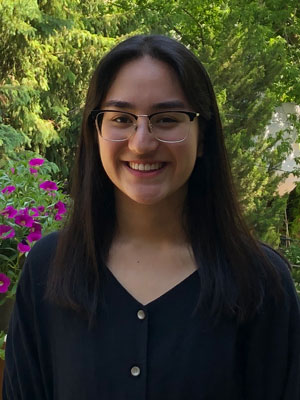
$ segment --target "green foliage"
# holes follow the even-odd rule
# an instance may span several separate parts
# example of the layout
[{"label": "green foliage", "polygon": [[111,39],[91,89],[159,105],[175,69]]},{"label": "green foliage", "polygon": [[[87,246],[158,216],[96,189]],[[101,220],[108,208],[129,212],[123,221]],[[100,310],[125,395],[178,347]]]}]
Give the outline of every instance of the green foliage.
[{"label": "green foliage", "polygon": [[[56,160],[66,177],[70,167],[70,160],[74,154],[79,128],[78,116],[82,106],[91,74],[102,55],[116,41],[96,33],[96,23],[105,12],[105,2],[87,2],[83,5],[75,1],[42,1],[38,3],[33,0],[22,1],[3,0],[0,4],[0,33],[2,39],[0,49],[4,61],[0,69],[0,90],[1,118],[4,125],[9,126],[15,137],[8,143],[2,137],[7,138],[7,128],[1,127],[0,136],[4,143],[0,157],[9,156],[10,151],[15,144],[15,151],[32,150]],[[90,18],[89,11],[93,11],[94,18]]]},{"label": "green foliage", "polygon": [[[58,171],[58,167],[53,163],[45,161],[41,166],[31,167],[35,170],[30,172],[29,160],[34,158],[34,154],[30,152],[26,152],[19,160],[13,161],[9,161],[5,169],[0,170],[0,228],[7,227],[13,235],[6,237],[7,233],[0,232],[0,272],[5,274],[11,281],[6,297],[13,297],[15,294],[16,287],[21,269],[25,259],[25,254],[35,242],[42,236],[59,229],[64,211],[61,211],[57,208],[58,202],[69,203],[68,197],[60,191],[56,189],[46,189],[39,186],[44,182],[51,181],[51,176]],[[19,247],[20,243],[26,244],[26,250]],[[13,214],[8,213],[8,207],[12,208]],[[22,221],[16,219],[20,216],[24,217]],[[11,192],[7,189],[11,187]],[[37,236],[32,236],[33,232]]]},{"label": "green foliage", "polygon": [[[282,217],[286,206],[286,198],[280,198],[277,194],[278,183],[285,178],[284,174],[278,177],[277,171],[291,150],[292,136],[281,131],[273,138],[266,138],[265,129],[276,106],[283,102],[300,102],[300,11],[298,0],[277,0],[240,2],[236,0],[199,1],[195,0],[89,0],[82,2],[75,0],[1,0],[0,5],[0,32],[2,40],[0,46],[3,62],[0,68],[0,165],[16,151],[33,150],[53,161],[60,167],[60,178],[67,177],[73,161],[79,130],[82,107],[91,74],[102,55],[122,39],[137,33],[163,33],[180,40],[199,56],[208,70],[214,85],[222,116],[228,150],[243,209],[252,228],[260,238],[274,244],[278,243]],[[299,122],[291,121],[300,132]]]},{"label": "green foliage", "polygon": [[292,242],[290,246],[283,249],[282,250],[284,254],[292,265],[299,265],[300,267],[300,242],[298,243],[296,243]]},{"label": "green foliage", "polygon": [[[235,0],[221,1],[171,0],[164,2],[154,0],[142,1],[115,1],[111,2],[128,13],[136,13],[137,25],[133,32],[147,32],[166,33],[180,40],[198,55],[208,70],[214,85],[222,116],[227,146],[242,207],[251,227],[259,238],[274,245],[279,244],[279,234],[286,205],[287,197],[280,198],[277,192],[278,185],[288,174],[278,172],[281,168],[282,163],[292,151],[291,145],[294,139],[287,130],[279,132],[273,137],[267,138],[265,130],[276,107],[283,101],[300,101],[300,91],[297,96],[290,90],[294,83],[290,76],[283,85],[283,76],[293,64],[294,75],[299,74],[299,64],[295,63],[300,35],[299,13],[295,1],[284,2],[261,2],[251,1],[241,4]],[[293,36],[294,42],[289,41]]]},{"label": "green foliage", "polygon": [[12,156],[15,152],[18,149],[22,147],[25,143],[27,138],[23,133],[16,130],[12,127],[9,125],[1,124],[0,122],[0,160],[5,158],[7,156]]},{"label": "green foliage", "polygon": [[[288,219],[290,236],[294,238],[300,239],[300,185],[298,182],[296,186],[293,190],[289,195],[288,199],[287,208],[287,217]],[[300,265],[300,261],[299,259],[299,263]]]},{"label": "green foliage", "polygon": [[295,285],[297,292],[299,295],[300,297],[300,268],[298,268],[294,267],[292,271],[292,275]]},{"label": "green foliage", "polygon": [[4,346],[4,342],[6,335],[6,333],[4,331],[0,331],[0,359],[4,360],[5,358],[5,351],[3,347]]},{"label": "green foliage", "polygon": [[292,270],[292,274],[298,294],[300,295],[300,242],[292,242],[290,246],[286,248],[282,248],[281,250],[290,263],[293,267]]}]

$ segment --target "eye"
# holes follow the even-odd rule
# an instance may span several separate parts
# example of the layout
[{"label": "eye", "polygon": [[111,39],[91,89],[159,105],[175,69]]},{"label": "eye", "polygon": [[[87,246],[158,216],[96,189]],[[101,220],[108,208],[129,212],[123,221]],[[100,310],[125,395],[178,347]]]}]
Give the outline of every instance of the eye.
[{"label": "eye", "polygon": [[174,117],[166,116],[162,116],[164,117],[159,117],[161,118],[157,119],[156,123],[176,123],[177,121]]},{"label": "eye", "polygon": [[133,118],[128,115],[123,114],[123,115],[114,116],[112,119],[113,122],[119,124],[132,124],[133,122]]},{"label": "eye", "polygon": [[151,119],[151,123],[158,128],[163,129],[171,129],[177,126],[181,121],[182,117],[179,113],[173,112],[167,112],[169,113],[165,113],[154,115]]}]

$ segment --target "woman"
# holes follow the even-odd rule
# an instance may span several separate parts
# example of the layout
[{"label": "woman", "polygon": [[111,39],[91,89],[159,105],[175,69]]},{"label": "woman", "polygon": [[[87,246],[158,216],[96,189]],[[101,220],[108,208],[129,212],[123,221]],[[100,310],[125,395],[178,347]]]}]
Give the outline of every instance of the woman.
[{"label": "woman", "polygon": [[4,399],[106,399],[173,399],[203,399],[300,400],[300,319],[299,302],[285,261],[274,251],[257,243],[250,235],[240,215],[234,193],[215,96],[209,79],[202,65],[190,51],[174,40],[161,36],[135,36],[121,43],[102,59],[92,78],[86,101],[73,183],[74,210],[64,230],[41,240],[29,254],[19,286],[7,343]]}]

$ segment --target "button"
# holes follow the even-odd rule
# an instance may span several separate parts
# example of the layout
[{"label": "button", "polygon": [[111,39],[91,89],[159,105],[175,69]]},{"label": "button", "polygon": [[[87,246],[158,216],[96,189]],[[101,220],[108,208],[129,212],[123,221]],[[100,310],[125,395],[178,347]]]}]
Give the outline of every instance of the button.
[{"label": "button", "polygon": [[146,315],[144,311],[143,310],[139,310],[137,313],[138,318],[142,320],[145,319]]},{"label": "button", "polygon": [[134,376],[139,376],[140,374],[140,368],[136,366],[133,366],[131,369],[131,374]]}]

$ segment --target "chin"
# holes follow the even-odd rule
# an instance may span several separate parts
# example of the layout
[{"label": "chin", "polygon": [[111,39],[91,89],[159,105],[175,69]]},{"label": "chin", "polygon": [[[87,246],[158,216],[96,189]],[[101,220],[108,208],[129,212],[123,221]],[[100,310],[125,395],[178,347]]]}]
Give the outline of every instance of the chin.
[{"label": "chin", "polygon": [[146,197],[130,197],[130,198],[133,202],[138,204],[147,206],[156,205],[162,201],[164,199],[158,198],[148,197],[144,196]]},{"label": "chin", "polygon": [[132,202],[138,204],[147,206],[156,205],[161,202],[167,197],[160,193],[149,193],[145,192],[139,193],[129,193],[123,192],[123,195]]},{"label": "chin", "polygon": [[132,190],[134,191],[129,190],[125,190],[117,189],[115,193],[121,202],[122,201],[148,206],[157,206],[155,205],[166,203],[170,205],[174,203],[182,203],[183,198],[186,196],[186,191],[183,186],[180,190],[171,191],[171,190],[165,191],[167,190],[154,190],[154,188],[147,190]]}]

